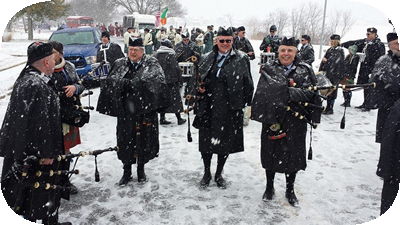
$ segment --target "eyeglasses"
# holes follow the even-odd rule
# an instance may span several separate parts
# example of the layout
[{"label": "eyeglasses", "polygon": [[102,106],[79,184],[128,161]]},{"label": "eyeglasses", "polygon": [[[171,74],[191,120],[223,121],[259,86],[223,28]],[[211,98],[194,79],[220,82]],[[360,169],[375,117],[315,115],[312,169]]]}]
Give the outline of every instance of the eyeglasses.
[{"label": "eyeglasses", "polygon": [[226,40],[222,39],[218,39],[220,43],[226,43],[224,42],[229,43],[233,42],[232,41],[231,39],[224,39]]},{"label": "eyeglasses", "polygon": [[275,31],[273,30],[271,30],[270,33],[275,33]]}]

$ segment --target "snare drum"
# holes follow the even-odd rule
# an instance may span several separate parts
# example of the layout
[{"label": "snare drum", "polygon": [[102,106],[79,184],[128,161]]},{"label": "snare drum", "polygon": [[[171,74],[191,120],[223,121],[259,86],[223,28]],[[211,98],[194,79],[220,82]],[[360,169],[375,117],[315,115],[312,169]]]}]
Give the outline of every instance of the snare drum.
[{"label": "snare drum", "polygon": [[181,68],[182,73],[182,77],[185,78],[191,78],[194,73],[194,64],[191,62],[180,62],[178,63],[180,70]]},{"label": "snare drum", "polygon": [[108,63],[106,63],[100,66],[100,63],[93,63],[95,64],[91,64],[91,66],[93,73],[94,76],[100,78],[104,78],[108,75],[110,67],[110,64]]},{"label": "snare drum", "polygon": [[259,65],[263,65],[271,60],[274,60],[275,58],[275,53],[269,52],[261,52],[260,57],[260,61]]}]

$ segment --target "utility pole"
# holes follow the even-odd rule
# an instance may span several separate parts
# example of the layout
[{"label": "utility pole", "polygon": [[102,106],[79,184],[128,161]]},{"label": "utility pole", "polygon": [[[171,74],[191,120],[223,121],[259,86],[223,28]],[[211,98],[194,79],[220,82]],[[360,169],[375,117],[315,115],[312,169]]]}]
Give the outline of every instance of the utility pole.
[{"label": "utility pole", "polygon": [[319,57],[321,60],[322,54],[322,47],[324,40],[324,32],[325,24],[326,12],[327,4],[327,0],[325,0],[324,12],[323,21],[322,28],[322,32],[320,40],[320,46]]}]

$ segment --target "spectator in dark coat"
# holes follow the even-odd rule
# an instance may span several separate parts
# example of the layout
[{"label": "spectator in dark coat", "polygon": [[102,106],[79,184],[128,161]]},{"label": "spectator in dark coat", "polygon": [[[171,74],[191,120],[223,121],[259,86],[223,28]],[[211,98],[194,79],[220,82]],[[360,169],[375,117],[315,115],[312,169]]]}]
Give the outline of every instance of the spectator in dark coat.
[{"label": "spectator in dark coat", "polygon": [[264,52],[274,52],[276,55],[277,58],[278,54],[278,49],[280,45],[281,41],[281,39],[277,33],[277,29],[276,25],[272,25],[270,28],[270,34],[265,37],[262,42],[260,46],[260,50]]},{"label": "spectator in dark coat", "polygon": [[250,60],[256,59],[255,58],[254,50],[250,42],[245,36],[245,27],[243,26],[241,26],[237,28],[237,35],[234,39],[234,43],[233,47],[236,49],[244,52],[249,56]]},{"label": "spectator in dark coat", "polygon": [[188,84],[194,74],[197,74],[198,68],[198,61],[199,63],[201,53],[198,46],[197,46],[195,42],[191,41],[189,37],[182,33],[181,38],[182,36],[182,41],[181,41],[175,45],[176,58],[178,62],[189,62],[193,63],[193,73],[191,74],[183,74],[184,92],[184,96],[186,97],[189,91],[189,84]]},{"label": "spectator in dark coat", "polygon": [[[367,38],[363,39],[349,41],[341,44],[343,47],[348,48],[349,46],[356,45],[357,47],[357,52],[361,52],[364,54],[360,58],[360,68],[359,75],[357,79],[357,84],[364,84],[368,83],[370,74],[371,74],[376,62],[381,56],[385,54],[385,46],[378,37],[377,33],[377,29],[373,27],[367,29]],[[364,112],[370,110],[366,108],[364,103],[366,98],[367,93],[367,89],[364,89],[364,101],[362,105],[355,107],[363,110]]]},{"label": "spectator in dark coat", "polygon": [[400,52],[399,48],[398,37],[396,33],[388,33],[387,39],[389,50],[387,54],[378,59],[375,65],[370,81],[376,83],[376,87],[370,91],[365,102],[365,107],[373,109],[378,109],[378,113],[376,127],[376,142],[381,144],[380,157],[377,171],[377,175],[383,178],[383,185],[381,203],[381,215],[385,213],[392,205],[397,195],[399,189],[400,175],[400,123],[399,119],[400,111]]},{"label": "spectator in dark coat", "polygon": [[[349,54],[346,55],[344,62],[345,66],[344,73],[344,79],[340,82],[342,85],[353,84],[357,73],[357,70],[360,57],[356,54],[357,48],[358,47],[354,45],[349,47],[348,48]],[[350,102],[351,102],[352,95],[352,91],[349,89],[343,89],[344,104],[342,102],[341,106],[347,107],[351,106]]]},{"label": "spectator in dark coat", "polygon": [[[74,124],[69,124],[63,119],[68,115],[63,115],[71,112],[74,105],[80,105],[80,99],[79,95],[81,95],[85,89],[76,71],[75,66],[71,62],[67,61],[63,58],[63,46],[60,42],[54,41],[48,42],[53,46],[54,50],[53,50],[56,63],[54,71],[52,75],[52,79],[55,87],[59,94],[60,99],[61,115],[62,126],[63,130],[64,144],[64,148],[65,154],[71,153],[70,149],[82,143],[81,142],[79,127]],[[71,190],[71,194],[75,194],[78,192],[76,187],[70,183],[68,176],[66,174],[65,178],[67,183]],[[69,170],[71,160],[67,159],[69,160],[65,160],[65,169]]]},{"label": "spectator in dark coat", "polygon": [[[278,59],[267,63],[262,67],[262,71],[252,103],[251,119],[255,120],[262,123],[261,140],[261,162],[266,174],[267,182],[266,189],[262,198],[265,201],[272,200],[275,192],[274,187],[274,181],[275,173],[285,173],[286,181],[286,197],[291,205],[296,206],[298,201],[294,191],[294,184],[297,172],[306,168],[306,143],[307,121],[318,123],[320,122],[321,110],[301,106],[298,102],[310,102],[321,107],[321,100],[311,91],[299,87],[315,85],[317,80],[311,67],[297,58],[297,45],[294,37],[290,38],[285,37],[282,42],[279,48],[279,55]],[[307,110],[305,119],[300,119],[295,114]],[[293,81],[297,84],[294,88],[292,85]]]},{"label": "spectator in dark coat", "polygon": [[[342,78],[343,80],[344,70],[344,52],[340,45],[340,36],[336,34],[332,34],[330,38],[330,47],[325,54],[320,64],[319,71],[323,71],[326,72],[326,76],[333,85],[337,85]],[[335,101],[337,97],[337,89],[336,89],[328,96],[326,109],[322,114],[333,114],[333,108]]]},{"label": "spectator in dark coat", "polygon": [[102,36],[101,41],[102,39],[102,44],[99,49],[97,53],[97,62],[103,62],[110,63],[111,66],[116,60],[120,58],[124,58],[125,56],[121,48],[118,44],[112,43],[110,41],[110,34],[106,31],[102,32]]},{"label": "spectator in dark coat", "polygon": [[154,57],[158,59],[159,63],[164,71],[166,82],[171,91],[171,97],[172,105],[166,109],[162,112],[160,112],[160,124],[169,124],[172,122],[165,120],[165,113],[174,113],[176,116],[178,125],[185,124],[186,120],[181,118],[181,112],[183,112],[182,98],[180,94],[180,87],[182,84],[182,72],[178,65],[175,52],[172,48],[172,43],[168,39],[164,39],[161,41],[161,45],[154,56]]},{"label": "spectator in dark coat", "polygon": [[311,66],[315,59],[313,46],[311,44],[311,40],[310,36],[305,34],[306,35],[302,35],[301,42],[302,46],[298,54],[298,57],[303,61]]}]

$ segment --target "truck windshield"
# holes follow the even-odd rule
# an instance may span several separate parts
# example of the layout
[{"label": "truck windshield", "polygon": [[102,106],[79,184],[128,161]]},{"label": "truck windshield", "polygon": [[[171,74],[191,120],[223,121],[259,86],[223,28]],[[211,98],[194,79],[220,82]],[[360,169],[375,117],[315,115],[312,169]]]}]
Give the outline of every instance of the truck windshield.
[{"label": "truck windshield", "polygon": [[154,27],[154,23],[140,23],[139,26],[140,31],[141,30],[146,28],[153,29],[154,29],[155,25]]},{"label": "truck windshield", "polygon": [[95,38],[92,31],[84,31],[80,32],[74,32],[62,33],[54,34],[51,38],[52,41],[57,41],[63,44],[64,45],[80,45],[91,44],[95,44]]}]

